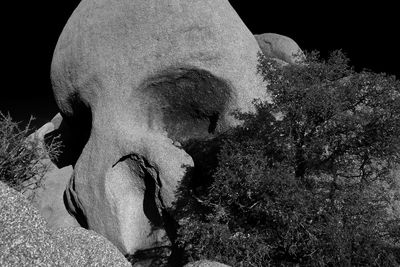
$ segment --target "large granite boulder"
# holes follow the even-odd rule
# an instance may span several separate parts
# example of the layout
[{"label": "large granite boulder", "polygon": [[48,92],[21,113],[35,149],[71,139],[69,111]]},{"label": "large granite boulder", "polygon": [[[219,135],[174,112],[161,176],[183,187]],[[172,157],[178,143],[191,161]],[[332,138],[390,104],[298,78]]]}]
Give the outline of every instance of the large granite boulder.
[{"label": "large granite boulder", "polygon": [[288,37],[279,34],[271,33],[263,33],[265,34],[255,35],[255,37],[263,53],[267,57],[274,58],[282,61],[289,64],[294,64],[299,63],[304,59],[304,55],[302,51],[296,42],[292,39]]},{"label": "large granite boulder", "polygon": [[57,43],[51,67],[51,76],[55,98],[65,121],[70,127],[72,141],[66,149],[74,152],[63,164],[75,166],[65,195],[68,208],[81,225],[93,230],[108,238],[124,253],[131,254],[139,251],[170,245],[169,236],[173,232],[167,210],[175,198],[174,194],[178,184],[195,163],[184,149],[188,140],[212,138],[237,122],[231,114],[233,109],[251,110],[253,98],[267,98],[262,79],[256,72],[259,47],[254,37],[243,23],[227,0],[82,0],[67,23]]},{"label": "large granite boulder", "polygon": [[48,228],[45,220],[41,217],[39,213],[24,196],[4,184],[0,181],[0,266],[4,267],[23,266],[29,267],[42,266],[70,266],[74,267],[89,266],[131,266],[121,253],[106,239],[93,232],[80,228],[64,228],[53,231]]}]

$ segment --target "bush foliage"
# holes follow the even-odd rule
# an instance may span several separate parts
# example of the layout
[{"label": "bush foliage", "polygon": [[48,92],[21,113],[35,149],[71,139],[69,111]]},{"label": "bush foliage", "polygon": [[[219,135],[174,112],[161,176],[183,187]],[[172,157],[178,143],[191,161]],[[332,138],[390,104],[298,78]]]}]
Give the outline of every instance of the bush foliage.
[{"label": "bush foliage", "polygon": [[31,119],[27,126],[22,129],[18,126],[18,123],[14,122],[10,116],[0,113],[0,181],[20,192],[25,193],[29,190],[33,191],[42,185],[43,178],[49,166],[46,160],[50,157],[56,157],[58,153],[60,145],[56,140],[50,144],[46,145],[42,141],[35,138],[27,138],[32,131],[30,127]]},{"label": "bush foliage", "polygon": [[336,51],[325,61],[315,52],[309,53],[302,64],[280,67],[275,62],[260,55],[259,70],[267,83],[273,103],[259,100],[255,101],[256,112],[234,114],[243,124],[221,137],[217,166],[203,179],[211,182],[205,185],[197,183],[182,183],[174,213],[179,223],[177,243],[183,251],[185,260],[211,259],[235,266],[397,266],[400,232],[398,214],[392,213],[392,205],[395,201],[396,175],[392,173],[400,164],[400,83],[392,76],[365,71],[357,72],[349,66],[349,61],[340,51]]}]

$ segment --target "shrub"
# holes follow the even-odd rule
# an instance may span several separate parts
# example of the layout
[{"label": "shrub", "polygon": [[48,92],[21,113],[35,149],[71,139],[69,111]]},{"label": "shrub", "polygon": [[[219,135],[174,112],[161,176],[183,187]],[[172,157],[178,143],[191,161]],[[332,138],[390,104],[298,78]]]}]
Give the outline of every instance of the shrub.
[{"label": "shrub", "polygon": [[368,71],[356,72],[349,66],[349,60],[338,50],[326,60],[321,59],[317,53],[308,53],[306,61],[300,65],[292,65],[281,68],[275,62],[260,56],[259,71],[268,83],[268,91],[272,94],[273,103],[256,100],[256,113],[235,113],[244,123],[224,136],[218,158],[218,163],[207,190],[197,190],[182,183],[175,213],[180,225],[177,242],[184,252],[185,260],[212,259],[236,266],[397,266],[393,254],[399,247],[398,219],[389,212],[391,203],[389,199],[396,183],[395,178],[390,172],[400,164],[400,84],[395,77]]},{"label": "shrub", "polygon": [[50,144],[46,145],[36,138],[28,138],[28,136],[32,131],[30,127],[32,117],[26,127],[22,129],[19,128],[18,123],[14,122],[10,116],[0,113],[0,180],[9,186],[22,193],[26,193],[29,189],[33,191],[43,185],[42,184],[43,178],[49,166],[45,159],[49,158],[56,157],[58,153],[60,145],[56,140]]}]

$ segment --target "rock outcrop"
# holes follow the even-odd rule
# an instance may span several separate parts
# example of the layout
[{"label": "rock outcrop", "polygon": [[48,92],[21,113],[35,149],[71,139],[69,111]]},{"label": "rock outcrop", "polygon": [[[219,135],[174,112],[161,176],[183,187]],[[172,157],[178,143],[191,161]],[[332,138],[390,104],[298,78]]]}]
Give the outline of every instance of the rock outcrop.
[{"label": "rock outcrop", "polygon": [[274,58],[280,60],[289,64],[293,64],[301,62],[304,58],[304,54],[296,42],[289,37],[273,33],[263,33],[265,34],[255,35],[255,37],[264,55],[268,57]]},{"label": "rock outcrop", "polygon": [[40,266],[70,266],[74,267],[89,266],[131,266],[121,253],[109,241],[95,233],[81,228],[66,228],[53,231],[48,228],[46,222],[24,196],[4,184],[0,181],[0,266],[4,267],[23,266],[31,267]]},{"label": "rock outcrop", "polygon": [[83,0],[71,16],[60,37],[54,53],[51,72],[54,95],[63,117],[70,128],[73,141],[66,149],[77,152],[63,164],[75,166],[66,194],[66,201],[70,212],[74,214],[80,224],[101,234],[114,243],[123,253],[132,254],[138,251],[169,245],[168,237],[171,223],[166,211],[175,198],[174,193],[180,180],[195,163],[183,147],[188,140],[210,138],[237,123],[230,112],[235,109],[251,110],[253,98],[267,98],[263,83],[256,70],[259,47],[254,37],[240,19],[227,0]]}]

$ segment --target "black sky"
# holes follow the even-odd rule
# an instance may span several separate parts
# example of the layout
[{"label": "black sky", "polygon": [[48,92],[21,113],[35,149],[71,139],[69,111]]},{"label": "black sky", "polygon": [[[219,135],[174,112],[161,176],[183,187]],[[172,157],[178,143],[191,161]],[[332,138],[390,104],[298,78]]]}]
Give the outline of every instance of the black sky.
[{"label": "black sky", "polygon": [[[286,1],[272,1],[262,0],[258,1],[230,0],[231,4],[248,27],[254,33],[274,32],[288,36],[295,40],[303,50],[318,50],[325,54],[336,49],[342,49],[348,56],[356,69],[367,68],[377,72],[384,72],[393,74],[400,78],[400,56],[398,51],[400,47],[399,32],[399,14],[395,4],[390,5],[381,1],[369,4],[363,3],[358,5],[333,2],[319,1],[320,4],[311,3],[307,4],[290,4]],[[11,16],[2,16],[1,21],[3,28],[2,34],[3,52],[3,80],[2,93],[0,97],[0,111],[5,112],[9,111],[13,118],[18,121],[26,121],[32,113],[37,119],[35,125],[41,125],[52,118],[57,111],[52,95],[49,76],[52,54],[58,38],[67,20],[79,1],[71,0],[43,1],[10,1],[2,5],[3,14],[7,13]]]}]

